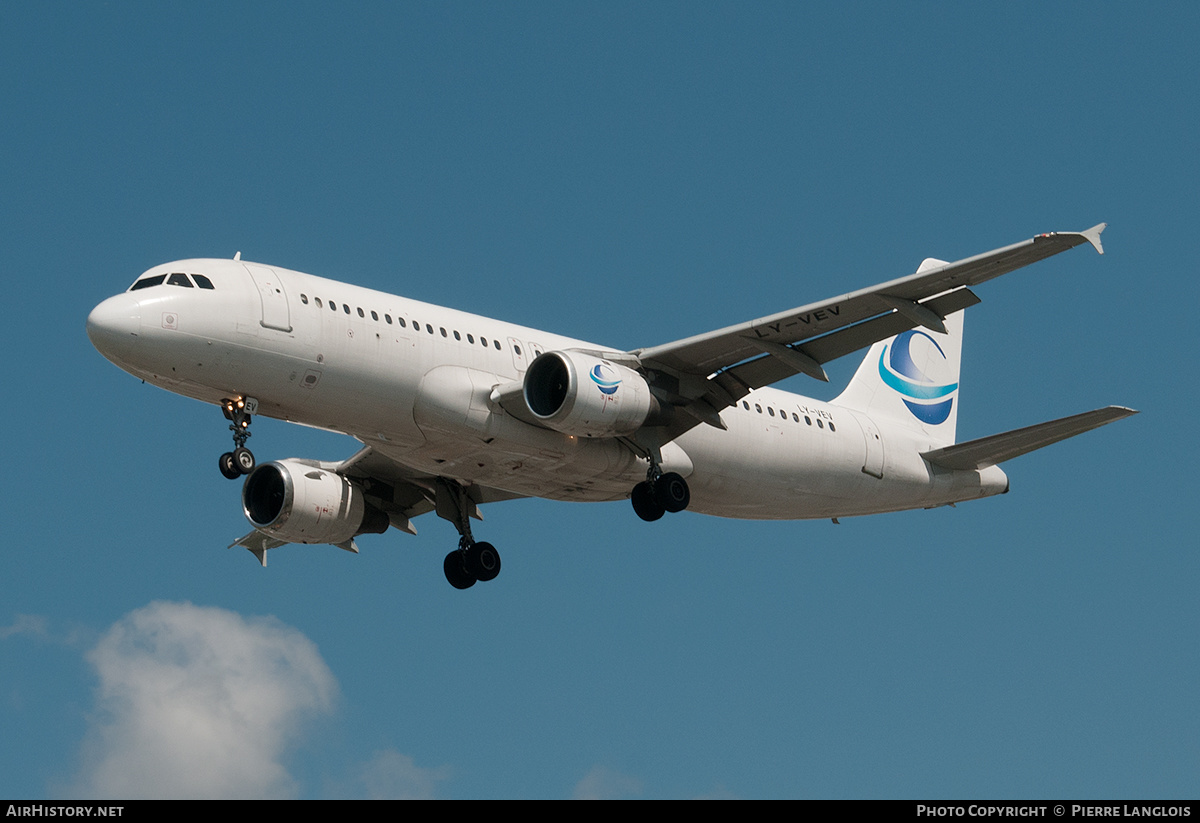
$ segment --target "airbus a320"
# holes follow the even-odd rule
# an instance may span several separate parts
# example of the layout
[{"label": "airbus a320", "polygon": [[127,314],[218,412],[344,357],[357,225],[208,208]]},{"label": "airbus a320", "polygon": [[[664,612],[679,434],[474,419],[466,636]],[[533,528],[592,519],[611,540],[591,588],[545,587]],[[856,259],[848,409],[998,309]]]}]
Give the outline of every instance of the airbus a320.
[{"label": "airbus a320", "polygon": [[[455,525],[460,542],[443,560],[446,579],[460,590],[496,577],[502,564],[496,547],[474,538],[471,525],[483,504],[525,497],[597,502],[629,499],[637,516],[649,522],[684,510],[744,520],[832,518],[942,506],[1008,492],[1009,482],[998,463],[1135,413],[1116,405],[976,440],[956,443],[963,312],[980,301],[971,287],[1084,243],[1102,254],[1101,224],[1085,231],[1049,233],[953,263],[927,258],[913,274],[837,297],[678,341],[628,350],[603,346],[270,265],[234,259],[187,259],[155,266],[89,313],[86,330],[94,346],[116,366],[159,387],[220,407],[230,426],[234,446],[217,461],[224,477],[243,480],[242,509],[254,529],[231,545],[247,547],[265,567],[268,551],[289,543],[333,545],[357,553],[355,536],[395,529],[415,535],[412,519],[431,511]],[[246,444],[255,414],[349,434],[363,447],[344,461],[286,458],[258,465]],[[823,363],[865,348],[868,352],[844,392],[828,403],[770,387],[794,374],[827,381]]]}]

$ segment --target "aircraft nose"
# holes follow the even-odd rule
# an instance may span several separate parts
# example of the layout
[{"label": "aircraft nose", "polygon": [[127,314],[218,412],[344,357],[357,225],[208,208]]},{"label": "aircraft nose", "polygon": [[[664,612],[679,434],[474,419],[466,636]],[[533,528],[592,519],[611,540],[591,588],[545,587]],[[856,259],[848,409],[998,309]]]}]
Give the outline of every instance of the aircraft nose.
[{"label": "aircraft nose", "polygon": [[95,307],[88,316],[86,326],[88,336],[95,348],[107,358],[116,361],[124,358],[133,350],[140,332],[140,306],[137,300],[127,293],[117,295],[106,300]]}]

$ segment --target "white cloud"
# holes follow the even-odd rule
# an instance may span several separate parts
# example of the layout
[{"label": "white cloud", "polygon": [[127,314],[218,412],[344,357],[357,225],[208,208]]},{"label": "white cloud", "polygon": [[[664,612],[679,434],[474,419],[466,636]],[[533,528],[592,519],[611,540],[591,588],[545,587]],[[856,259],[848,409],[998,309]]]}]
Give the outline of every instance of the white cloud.
[{"label": "white cloud", "polygon": [[40,639],[45,639],[49,637],[46,618],[40,616],[23,614],[18,614],[11,625],[0,627],[0,640],[15,636],[28,636]]},{"label": "white cloud", "polygon": [[68,646],[83,645],[94,641],[95,633],[81,626],[70,626],[66,629],[52,629],[49,621],[45,616],[26,614],[18,614],[11,625],[0,627],[0,640],[18,637]]},{"label": "white cloud", "polygon": [[437,784],[448,778],[448,768],[426,769],[417,766],[412,758],[391,749],[376,752],[372,759],[363,764],[357,781],[365,790],[365,797],[369,799],[434,799]]},{"label": "white cloud", "polygon": [[337,691],[336,681],[312,642],[301,633],[271,617],[246,618],[224,609],[199,607],[188,603],[154,602],[127,615],[111,627],[86,657],[99,674],[98,710],[84,744],[82,769],[71,792],[86,797],[239,798],[287,797],[295,794],[296,785],[281,761],[305,723],[331,710]]},{"label": "white cloud", "polygon": [[573,795],[573,799],[626,799],[641,795],[643,789],[640,781],[635,778],[616,772],[603,766],[598,765],[593,767],[576,786]]}]

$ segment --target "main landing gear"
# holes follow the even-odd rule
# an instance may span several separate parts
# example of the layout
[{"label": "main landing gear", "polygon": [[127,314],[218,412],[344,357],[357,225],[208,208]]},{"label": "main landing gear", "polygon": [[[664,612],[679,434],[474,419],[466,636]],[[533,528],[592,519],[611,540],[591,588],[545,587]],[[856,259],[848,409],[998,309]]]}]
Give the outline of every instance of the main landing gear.
[{"label": "main landing gear", "polygon": [[492,580],[499,574],[501,563],[498,551],[488,542],[475,542],[467,535],[460,538],[459,549],[449,552],[444,561],[444,573],[449,583],[456,589],[465,589],[471,587],[478,581],[486,582]]},{"label": "main landing gear", "polygon": [[248,474],[255,468],[256,462],[252,453],[244,444],[251,435],[248,429],[251,421],[251,412],[257,408],[257,403],[252,400],[239,398],[235,400],[225,399],[221,402],[222,410],[226,418],[231,421],[230,429],[233,433],[235,448],[232,452],[225,452],[219,459],[219,467],[222,475],[229,479],[237,479],[243,475]]},{"label": "main landing gear", "polygon": [[438,478],[436,488],[436,514],[454,524],[460,535],[459,547],[447,555],[444,561],[444,573],[449,583],[456,589],[466,589],[478,582],[490,581],[499,574],[501,566],[500,555],[492,544],[485,542],[475,542],[472,536],[469,521],[471,516],[479,517],[477,506],[463,486],[451,480]]},{"label": "main landing gear", "polygon": [[676,472],[662,473],[657,464],[653,463],[647,474],[647,480],[637,484],[633,489],[630,496],[632,505],[637,515],[642,519],[649,522],[658,520],[667,512],[675,513],[686,509],[690,501],[690,490],[684,478]]}]

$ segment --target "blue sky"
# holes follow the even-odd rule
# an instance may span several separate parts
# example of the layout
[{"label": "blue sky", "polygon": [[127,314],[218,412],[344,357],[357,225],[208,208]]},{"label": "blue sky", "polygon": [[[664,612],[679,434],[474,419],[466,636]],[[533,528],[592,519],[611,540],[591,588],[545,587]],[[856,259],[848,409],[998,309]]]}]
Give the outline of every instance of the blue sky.
[{"label": "blue sky", "polygon": [[[8,4],[0,6],[0,257],[4,271],[8,474],[0,573],[0,796],[17,797],[180,795],[318,797],[1195,797],[1200,770],[1198,565],[1194,532],[1197,389],[1186,356],[1197,345],[1195,252],[1200,14],[1194,4],[882,4],[504,3]],[[364,536],[358,557],[323,546],[280,549],[267,570],[227,544],[247,531],[236,487],[216,472],[229,435],[219,411],[140,383],[103,360],[83,334],[87,311],[154,264],[191,256],[242,256],[625,348],[656,344],[908,274],[928,255],[954,260],[1053,230],[1078,230],[1106,220],[1105,257],[1082,248],[982,286],[967,319],[958,435],[967,439],[1116,402],[1143,414],[1007,464],[1011,494],[950,509],[829,522],[749,523],[685,514],[646,525],[627,506],[521,501],[488,507],[476,533],[502,550],[505,570],[497,582],[459,593],[444,583],[440,562],[457,538],[450,524],[425,516],[416,535]],[[296,456],[338,460],[355,450],[350,439],[257,419],[252,444],[260,460]],[[789,388],[830,399],[858,359],[832,364],[832,386],[797,380]]]}]

